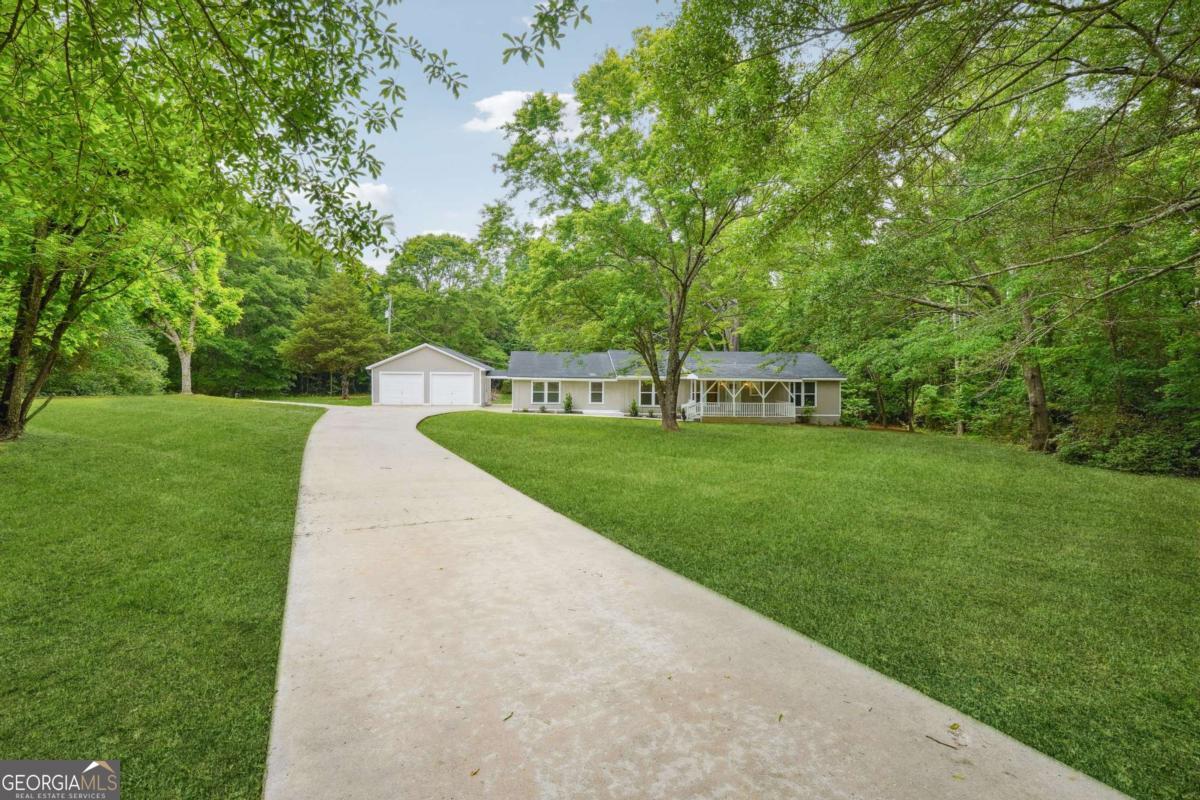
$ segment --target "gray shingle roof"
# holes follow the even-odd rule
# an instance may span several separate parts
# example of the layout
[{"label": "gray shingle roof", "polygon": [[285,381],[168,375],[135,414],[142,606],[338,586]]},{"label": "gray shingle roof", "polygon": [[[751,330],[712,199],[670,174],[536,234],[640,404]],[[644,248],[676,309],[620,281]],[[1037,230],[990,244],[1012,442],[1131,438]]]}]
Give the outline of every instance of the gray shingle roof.
[{"label": "gray shingle roof", "polygon": [[687,360],[687,369],[700,377],[713,377],[727,379],[841,379],[845,376],[816,354],[808,352],[769,353],[748,351],[734,352],[693,352]]},{"label": "gray shingle roof", "polygon": [[510,362],[505,376],[520,378],[596,378],[615,377],[613,364],[607,352],[586,353],[557,352],[513,351],[510,355]]},{"label": "gray shingle roof", "polygon": [[[770,353],[746,351],[734,352],[703,351],[691,353],[685,364],[685,375],[692,373],[701,378],[745,380],[843,379],[843,375],[814,353]],[[640,356],[628,349],[589,353],[513,351],[508,369],[492,377],[580,379],[648,375]]]}]

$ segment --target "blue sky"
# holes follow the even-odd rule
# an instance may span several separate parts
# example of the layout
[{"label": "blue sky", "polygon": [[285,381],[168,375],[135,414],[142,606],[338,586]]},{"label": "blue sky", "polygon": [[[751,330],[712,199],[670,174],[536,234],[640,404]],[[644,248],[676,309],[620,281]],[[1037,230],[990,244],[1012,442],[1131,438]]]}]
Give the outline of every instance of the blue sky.
[{"label": "blue sky", "polygon": [[[588,3],[593,22],[569,31],[561,50],[551,50],[544,68],[514,60],[502,65],[503,33],[523,31],[536,0],[405,0],[390,11],[402,34],[414,34],[428,49],[447,49],[467,77],[467,88],[457,100],[441,86],[427,86],[417,66],[407,63],[399,76],[409,95],[399,129],[370,139],[386,165],[378,181],[360,186],[359,195],[394,217],[397,241],[423,232],[442,231],[474,235],[481,207],[503,195],[500,177],[492,170],[496,154],[504,149],[503,135],[495,128],[507,119],[526,91],[570,92],[573,78],[585,69],[608,47],[628,48],[634,28],[659,24],[676,5],[669,0],[592,0]],[[380,269],[388,257],[365,253],[366,262]]]}]

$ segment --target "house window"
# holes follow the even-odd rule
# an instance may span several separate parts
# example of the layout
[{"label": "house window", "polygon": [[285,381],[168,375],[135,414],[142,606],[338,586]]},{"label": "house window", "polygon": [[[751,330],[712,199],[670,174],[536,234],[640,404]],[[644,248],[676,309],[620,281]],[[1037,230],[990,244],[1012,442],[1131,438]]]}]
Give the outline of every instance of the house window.
[{"label": "house window", "polygon": [[644,407],[649,407],[657,405],[655,387],[653,381],[644,380],[640,382],[639,400],[639,404]]},{"label": "house window", "polygon": [[600,404],[604,403],[604,381],[592,381],[589,388],[590,394],[589,399],[591,404]]},{"label": "house window", "polygon": [[693,380],[690,384],[690,393],[689,397],[692,402],[699,402],[701,398],[701,389],[699,381]]},{"label": "house window", "polygon": [[790,386],[792,402],[797,406],[806,407],[815,407],[816,403],[816,381],[795,381]]},{"label": "house window", "polygon": [[532,385],[532,402],[535,404],[556,404],[560,402],[560,381],[549,382],[535,381]]}]

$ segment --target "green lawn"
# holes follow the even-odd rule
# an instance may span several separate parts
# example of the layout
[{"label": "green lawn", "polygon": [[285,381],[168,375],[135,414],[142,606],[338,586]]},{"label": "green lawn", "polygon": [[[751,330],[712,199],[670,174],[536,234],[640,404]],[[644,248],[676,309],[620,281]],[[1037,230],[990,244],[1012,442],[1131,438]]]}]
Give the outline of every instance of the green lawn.
[{"label": "green lawn", "polygon": [[624,420],[539,418],[535,415],[457,414],[433,417],[421,425],[424,433],[520,490],[658,563],[782,622],[1139,798],[1200,797],[1200,482],[1123,474],[1079,467],[990,443],[941,437],[800,426],[691,425],[675,436]]},{"label": "green lawn", "polygon": [[344,401],[339,395],[331,395],[311,394],[309,395],[279,395],[257,396],[245,398],[256,400],[271,400],[353,406],[369,406],[371,402],[370,394],[360,394],[352,395]]},{"label": "green lawn", "polygon": [[302,448],[319,409],[205,398],[141,398],[56,399],[35,421],[25,439],[0,445],[0,752],[3,758],[120,758],[127,798],[259,798],[261,792]]}]

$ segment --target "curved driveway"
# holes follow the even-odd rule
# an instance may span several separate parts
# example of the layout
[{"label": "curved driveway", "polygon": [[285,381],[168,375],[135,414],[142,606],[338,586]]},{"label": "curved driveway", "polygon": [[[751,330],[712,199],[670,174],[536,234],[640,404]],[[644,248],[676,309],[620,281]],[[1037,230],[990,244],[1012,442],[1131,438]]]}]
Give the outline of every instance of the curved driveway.
[{"label": "curved driveway", "polygon": [[265,791],[268,800],[304,798],[786,798],[1099,798],[1120,794],[918,693],[644,559],[537,503],[425,438],[414,428],[429,408],[331,408],[313,429],[305,452]]}]

